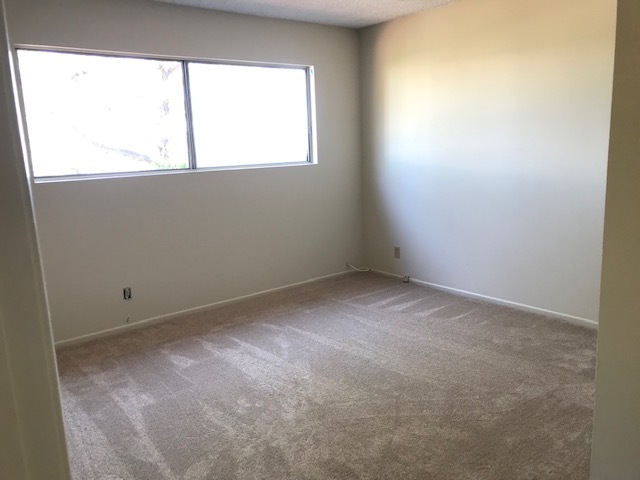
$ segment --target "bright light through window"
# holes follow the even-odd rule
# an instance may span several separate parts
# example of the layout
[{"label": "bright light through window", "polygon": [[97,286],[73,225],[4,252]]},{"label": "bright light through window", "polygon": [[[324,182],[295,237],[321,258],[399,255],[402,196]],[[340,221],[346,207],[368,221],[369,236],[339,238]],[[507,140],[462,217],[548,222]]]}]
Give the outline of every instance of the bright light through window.
[{"label": "bright light through window", "polygon": [[197,162],[199,167],[220,167],[240,165],[289,163],[309,161],[309,135],[306,69],[260,67],[217,64],[189,63],[190,86]]},{"label": "bright light through window", "polygon": [[18,55],[33,171],[36,177],[94,174],[189,168],[182,68],[180,62],[25,50],[19,50]]},{"label": "bright light through window", "polygon": [[313,157],[311,119],[312,92],[311,67],[224,64],[139,58],[19,49],[18,58],[31,161],[34,177],[62,177],[200,168],[227,168],[279,164],[297,164],[316,161]]}]

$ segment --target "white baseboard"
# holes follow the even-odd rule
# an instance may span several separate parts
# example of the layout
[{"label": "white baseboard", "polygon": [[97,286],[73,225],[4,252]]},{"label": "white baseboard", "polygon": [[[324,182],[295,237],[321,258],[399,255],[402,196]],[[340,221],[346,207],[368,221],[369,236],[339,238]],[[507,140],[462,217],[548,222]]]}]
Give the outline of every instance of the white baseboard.
[{"label": "white baseboard", "polygon": [[291,284],[221,301],[155,317],[138,321],[134,323],[119,326],[97,332],[76,337],[56,342],[55,345],[56,349],[79,344],[93,340],[119,334],[170,320],[181,316],[219,308],[231,304],[263,296],[271,293],[278,292],[322,281],[355,273],[352,270],[348,270]]},{"label": "white baseboard", "polygon": [[[60,341],[54,344],[57,349],[119,334],[163,322],[182,316],[222,307],[231,304],[285,290],[355,273],[349,270],[307,280],[213,303],[138,321],[134,323],[119,326],[97,332]],[[598,329],[598,323],[592,320],[515,302],[444,286],[412,278],[411,283],[424,286],[474,299],[481,300],[496,304],[560,319],[573,324]],[[402,279],[404,276],[379,270],[371,269],[372,273],[394,278]]]},{"label": "white baseboard", "polygon": [[[506,306],[520,310],[539,314],[560,319],[572,324],[597,329],[598,323],[592,320],[580,317],[570,315],[542,308],[520,303],[488,296],[424,281],[411,277],[410,282],[414,284],[420,285],[455,294],[469,298],[481,300],[491,303]],[[402,275],[395,274],[383,271],[372,269],[371,271],[378,274],[394,278],[403,279]]]}]

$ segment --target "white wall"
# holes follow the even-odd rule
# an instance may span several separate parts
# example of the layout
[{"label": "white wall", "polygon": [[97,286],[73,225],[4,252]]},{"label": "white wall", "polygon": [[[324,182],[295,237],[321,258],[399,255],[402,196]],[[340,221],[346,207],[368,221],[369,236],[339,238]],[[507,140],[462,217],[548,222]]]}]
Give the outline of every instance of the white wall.
[{"label": "white wall", "polygon": [[[205,11],[142,0],[9,0],[9,25],[14,42],[154,54],[315,64],[320,165],[243,171],[210,172],[34,185],[34,193],[55,336],[60,341],[138,321],[341,271],[346,260],[372,264],[376,269],[408,275],[428,282],[595,321],[597,317],[615,21],[615,0],[462,1],[365,30],[360,36],[362,85],[364,199],[360,191],[358,72],[358,37],[350,30]],[[133,301],[120,300],[123,286],[133,287]],[[393,260],[392,246],[402,247],[402,260]],[[362,210],[366,224],[362,240]]]},{"label": "white wall", "polygon": [[592,457],[592,480],[636,480],[640,478],[640,236],[640,90],[640,64],[637,59],[640,48],[640,3],[636,0],[619,0],[610,149],[607,186],[600,325],[598,340],[598,358],[596,380],[596,397]]},{"label": "white wall", "polygon": [[[363,129],[365,236],[368,262],[376,269],[415,277],[424,281],[589,320],[597,321],[615,25],[615,0],[465,0],[365,30],[361,33],[363,94]],[[401,246],[402,259],[393,260],[393,245]]]},{"label": "white wall", "polygon": [[[347,260],[360,261],[361,238],[358,76],[358,40],[356,31],[214,12],[141,0],[8,0],[9,27],[14,43],[72,47],[150,54],[305,64],[315,65],[319,165],[313,166],[198,173],[38,184],[33,188],[55,339],[60,341],[124,325],[128,317],[134,322],[343,271]],[[123,302],[122,287],[132,286],[134,300]]]},{"label": "white wall", "polygon": [[39,479],[70,480],[70,473],[66,452],[54,354],[36,235],[30,194],[20,145],[12,84],[2,1],[0,1],[0,251],[0,480],[34,480]]}]

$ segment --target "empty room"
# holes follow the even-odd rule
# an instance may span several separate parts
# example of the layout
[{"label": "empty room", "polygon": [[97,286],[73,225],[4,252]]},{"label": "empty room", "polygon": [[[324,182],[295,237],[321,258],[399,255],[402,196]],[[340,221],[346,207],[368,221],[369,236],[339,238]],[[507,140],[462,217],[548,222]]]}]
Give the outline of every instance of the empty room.
[{"label": "empty room", "polygon": [[628,480],[640,478],[640,357],[640,296],[639,135],[640,8],[635,0],[387,0],[383,1],[199,0],[3,0],[2,66],[0,296],[0,478],[10,480],[387,479],[559,479]]}]

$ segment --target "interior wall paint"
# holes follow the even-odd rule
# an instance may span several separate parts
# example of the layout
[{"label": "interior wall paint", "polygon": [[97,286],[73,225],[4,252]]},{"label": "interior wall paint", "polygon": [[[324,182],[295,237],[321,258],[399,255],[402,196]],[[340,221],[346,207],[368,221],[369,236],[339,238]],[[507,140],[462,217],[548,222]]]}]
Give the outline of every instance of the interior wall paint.
[{"label": "interior wall paint", "polygon": [[[10,29],[14,43],[55,46],[147,54],[315,65],[315,75],[319,164],[308,166],[191,173],[39,184],[34,185],[35,204],[55,338],[60,341],[117,327],[126,323],[152,318],[343,271],[347,260],[359,261],[362,249],[359,137],[358,38],[354,30],[215,12],[142,0],[8,0]],[[133,300],[124,303],[121,288],[132,287]]]},{"label": "interior wall paint", "polygon": [[600,321],[596,383],[596,396],[592,456],[592,480],[637,480],[640,476],[640,241],[640,91],[640,64],[637,59],[640,48],[640,3],[636,0],[619,0],[610,147],[605,215]]},{"label": "interior wall paint", "polygon": [[4,3],[0,0],[0,222],[2,228],[0,235],[0,478],[8,480],[34,480],[38,479],[71,480],[67,457],[51,329],[49,321],[30,193],[20,143],[5,23]]},{"label": "interior wall paint", "polygon": [[0,433],[0,448],[3,453],[0,457],[0,478],[7,478],[19,480],[26,479],[25,461],[21,443],[21,437],[16,403],[14,399],[13,385],[9,365],[9,355],[4,333],[4,320],[0,309],[0,423],[3,429]]},{"label": "interior wall paint", "polygon": [[[361,31],[362,113],[363,122],[362,139],[365,216],[366,261],[377,270],[414,277],[426,282],[597,322],[615,25],[615,0],[542,0],[534,2],[506,0],[465,0]],[[401,260],[394,259],[393,246],[401,246]]]}]

